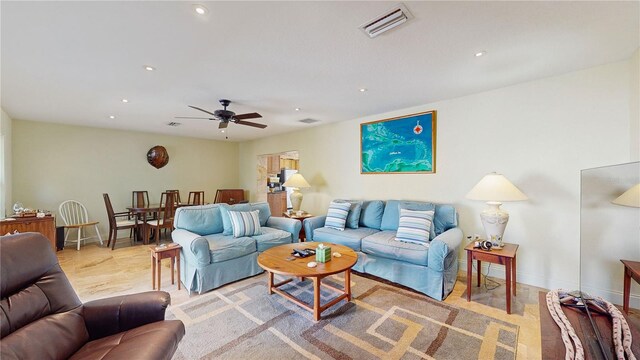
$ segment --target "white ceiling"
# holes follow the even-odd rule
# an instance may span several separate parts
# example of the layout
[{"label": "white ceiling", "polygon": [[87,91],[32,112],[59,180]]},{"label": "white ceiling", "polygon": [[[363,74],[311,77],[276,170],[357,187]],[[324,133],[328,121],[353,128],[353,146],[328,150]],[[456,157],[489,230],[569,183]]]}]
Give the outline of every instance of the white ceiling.
[{"label": "white ceiling", "polygon": [[[372,40],[357,27],[398,3],[392,2],[204,2],[209,14],[197,16],[190,2],[0,2],[1,24],[1,106],[12,118],[151,132],[214,139],[225,139],[211,120],[176,120],[175,116],[202,116],[188,104],[211,110],[219,109],[218,98],[234,100],[229,109],[238,113],[258,111],[264,117],[255,121],[269,125],[265,130],[230,124],[229,140],[246,140],[452,98],[629,58],[639,46],[639,2],[404,2],[415,19]],[[322,121],[311,126],[297,122],[307,117]],[[183,124],[175,128],[164,125],[173,120]],[[153,65],[157,71],[145,71],[142,65]],[[474,57],[476,51],[487,50],[486,56]]]}]

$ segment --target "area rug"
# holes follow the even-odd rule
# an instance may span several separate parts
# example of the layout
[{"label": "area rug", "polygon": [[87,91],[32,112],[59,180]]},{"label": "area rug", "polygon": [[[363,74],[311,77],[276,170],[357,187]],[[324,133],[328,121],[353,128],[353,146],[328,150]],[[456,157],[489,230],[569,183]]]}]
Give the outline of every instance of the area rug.
[{"label": "area rug", "polygon": [[[193,298],[187,302],[168,308],[167,319],[181,319],[186,327],[186,333],[173,359],[438,359],[514,359],[517,346],[518,326],[437,301],[420,294],[358,275],[352,275],[353,300],[349,303],[344,300],[324,312],[320,322],[313,322],[312,313],[275,294],[269,295],[266,288],[267,276],[262,274]],[[313,303],[312,281],[293,281],[281,288],[308,303]],[[343,279],[338,275],[322,280],[338,287],[342,287]],[[322,291],[322,304],[328,302],[336,293],[327,289]]]}]

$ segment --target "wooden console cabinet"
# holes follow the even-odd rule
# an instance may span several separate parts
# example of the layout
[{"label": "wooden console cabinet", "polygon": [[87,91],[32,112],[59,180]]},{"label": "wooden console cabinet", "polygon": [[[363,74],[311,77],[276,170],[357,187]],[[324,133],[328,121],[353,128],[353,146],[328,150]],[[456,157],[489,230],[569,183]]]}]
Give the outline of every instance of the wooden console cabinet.
[{"label": "wooden console cabinet", "polygon": [[271,212],[271,216],[278,217],[282,217],[284,213],[287,209],[286,191],[280,191],[272,193],[267,193],[267,201],[269,205]]},{"label": "wooden console cabinet", "polygon": [[54,251],[56,251],[56,235],[55,216],[47,216],[42,218],[33,217],[17,218],[14,220],[0,220],[0,235],[4,236],[8,233],[13,233],[16,231],[20,233],[27,232],[39,232],[49,239],[49,241]]}]

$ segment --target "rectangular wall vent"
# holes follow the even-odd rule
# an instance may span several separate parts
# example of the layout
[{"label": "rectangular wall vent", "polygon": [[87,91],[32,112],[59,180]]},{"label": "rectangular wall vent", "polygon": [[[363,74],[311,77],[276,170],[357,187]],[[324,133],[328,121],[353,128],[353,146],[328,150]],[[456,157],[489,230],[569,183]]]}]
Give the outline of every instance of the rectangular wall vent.
[{"label": "rectangular wall vent", "polygon": [[413,17],[403,4],[399,4],[393,8],[360,26],[360,29],[364,31],[371,39],[404,23]]},{"label": "rectangular wall vent", "polygon": [[315,123],[321,121],[319,120],[308,118],[300,120],[299,121],[299,122],[307,124],[310,124]]},{"label": "rectangular wall vent", "polygon": [[176,127],[180,125],[181,125],[181,123],[175,122],[170,122],[166,124],[169,126]]}]

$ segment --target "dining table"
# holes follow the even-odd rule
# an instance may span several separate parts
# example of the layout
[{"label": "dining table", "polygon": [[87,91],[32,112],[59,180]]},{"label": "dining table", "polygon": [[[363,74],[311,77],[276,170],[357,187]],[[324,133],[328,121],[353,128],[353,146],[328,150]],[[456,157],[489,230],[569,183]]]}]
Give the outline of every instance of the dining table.
[{"label": "dining table", "polygon": [[[158,214],[165,206],[161,204],[147,204],[149,205],[135,206],[131,206],[126,208],[134,217],[135,223],[138,230],[139,220],[146,219],[148,214]],[[142,231],[141,235],[137,230],[136,233],[137,241],[142,240],[144,244],[149,244],[149,230],[147,225],[146,227],[147,219],[142,222]],[[175,207],[178,208],[180,207],[193,206],[193,204],[177,203]]]},{"label": "dining table", "polygon": [[[161,211],[162,205],[160,204],[146,204],[148,205],[132,206],[126,208],[134,217],[136,229],[135,235],[136,241],[142,240],[144,244],[148,244],[149,239],[148,234],[148,227],[146,226],[146,222],[147,214],[156,214]],[[142,230],[140,233],[139,220],[145,219],[142,223]]]}]

